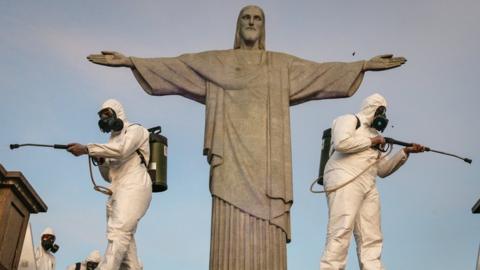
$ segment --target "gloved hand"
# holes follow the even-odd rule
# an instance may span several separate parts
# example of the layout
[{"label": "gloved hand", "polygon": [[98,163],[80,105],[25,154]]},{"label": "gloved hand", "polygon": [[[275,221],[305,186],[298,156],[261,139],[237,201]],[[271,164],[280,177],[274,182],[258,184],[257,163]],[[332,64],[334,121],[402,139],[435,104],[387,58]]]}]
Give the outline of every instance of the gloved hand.
[{"label": "gloved hand", "polygon": [[105,158],[101,157],[92,157],[94,164],[95,165],[103,165],[105,162]]},{"label": "gloved hand", "polygon": [[409,147],[406,147],[403,149],[406,154],[412,153],[416,153],[423,152],[425,151],[425,147],[419,144],[413,143],[413,145]]},{"label": "gloved hand", "polygon": [[386,143],[384,137],[379,135],[378,136],[370,138],[372,145],[372,146],[381,145],[382,145],[382,146]]},{"label": "gloved hand", "polygon": [[67,145],[67,151],[71,153],[76,156],[80,156],[86,154],[88,154],[88,148],[84,145],[77,143],[71,143]]}]

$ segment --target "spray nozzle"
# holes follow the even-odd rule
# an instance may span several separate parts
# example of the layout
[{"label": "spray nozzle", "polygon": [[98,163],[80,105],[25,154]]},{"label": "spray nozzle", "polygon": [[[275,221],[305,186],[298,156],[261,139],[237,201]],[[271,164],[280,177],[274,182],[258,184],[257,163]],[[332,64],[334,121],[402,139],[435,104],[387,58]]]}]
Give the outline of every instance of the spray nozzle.
[{"label": "spray nozzle", "polygon": [[18,144],[10,144],[10,149],[12,150],[20,147],[20,145]]}]

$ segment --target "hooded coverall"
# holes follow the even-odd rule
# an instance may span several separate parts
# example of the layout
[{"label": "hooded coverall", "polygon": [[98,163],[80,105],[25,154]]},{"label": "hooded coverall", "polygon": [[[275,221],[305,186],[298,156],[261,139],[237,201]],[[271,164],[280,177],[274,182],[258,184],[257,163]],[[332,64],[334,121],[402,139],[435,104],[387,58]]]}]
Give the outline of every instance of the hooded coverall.
[{"label": "hooded coverall", "polygon": [[327,198],[329,210],[329,216],[326,245],[321,259],[320,270],[334,270],[345,269],[350,240],[353,231],[357,246],[357,254],[361,270],[375,270],[384,269],[380,260],[383,240],[381,229],[380,210],[380,199],[376,184],[376,176],[386,177],[402,166],[408,157],[402,149],[394,154],[381,159],[362,174],[367,167],[376,162],[379,157],[379,150],[372,148],[371,138],[379,135],[378,131],[370,126],[374,118],[375,112],[379,106],[387,106],[386,100],[380,94],[373,94],[364,100],[360,112],[356,114],[361,124],[356,130],[357,118],[353,115],[347,115],[341,116],[334,120],[332,127],[332,143],[334,151],[326,165],[324,176],[324,186],[326,191],[331,190],[344,184],[353,178],[358,177],[353,181],[345,186],[331,192],[327,192]]},{"label": "hooded coverall", "polygon": [[[53,270],[55,269],[56,261],[54,255],[50,252],[45,250],[41,245],[37,247],[35,254],[35,258],[36,262],[37,270]],[[55,234],[52,228],[48,227],[42,232],[41,236],[47,234],[55,236]]]},{"label": "hooded coverall", "polygon": [[111,183],[110,189],[114,192],[109,198],[106,205],[107,211],[107,234],[108,244],[106,252],[97,269],[103,270],[132,269],[142,269],[138,259],[134,235],[139,221],[145,214],[150,204],[152,193],[152,184],[146,168],[136,150],[140,151],[147,164],[149,160],[149,133],[143,126],[129,124],[125,115],[123,107],[118,101],[111,99],[105,102],[101,108],[110,108],[114,110],[118,118],[122,120],[124,124],[122,131],[112,131],[108,144],[87,144],[89,155],[98,158],[105,158],[105,162],[99,167],[104,178]]}]

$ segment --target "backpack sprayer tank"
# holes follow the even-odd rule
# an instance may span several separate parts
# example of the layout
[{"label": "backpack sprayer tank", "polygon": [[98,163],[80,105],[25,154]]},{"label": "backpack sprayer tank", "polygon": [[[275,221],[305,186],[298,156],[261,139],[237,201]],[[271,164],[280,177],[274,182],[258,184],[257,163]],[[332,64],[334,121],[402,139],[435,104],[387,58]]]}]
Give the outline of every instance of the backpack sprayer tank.
[{"label": "backpack sprayer tank", "polygon": [[160,135],[161,129],[162,127],[159,126],[148,129],[150,133],[149,137],[150,153],[150,158],[148,166],[148,172],[151,178],[152,182],[152,192],[161,192],[167,190],[168,187],[167,182],[167,153],[168,141],[166,137]]},{"label": "backpack sprayer tank", "polygon": [[327,128],[329,129],[324,130],[322,137],[322,146],[320,159],[319,174],[318,179],[317,177],[317,182],[319,185],[323,185],[323,177],[326,164],[329,158],[331,145],[331,128]]}]

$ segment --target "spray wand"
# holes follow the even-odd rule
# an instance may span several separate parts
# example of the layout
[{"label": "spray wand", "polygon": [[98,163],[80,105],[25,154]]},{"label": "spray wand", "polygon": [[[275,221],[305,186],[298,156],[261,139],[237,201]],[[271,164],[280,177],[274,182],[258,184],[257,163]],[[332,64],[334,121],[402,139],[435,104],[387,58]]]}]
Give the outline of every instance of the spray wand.
[{"label": "spray wand", "polygon": [[[48,144],[39,144],[27,143],[25,144],[10,144],[10,149],[13,150],[22,147],[26,146],[41,147],[47,147],[57,149],[62,149],[66,150],[68,149],[68,145],[60,144],[46,145]],[[105,187],[97,185],[93,177],[93,175],[91,165],[93,159],[90,155],[89,158],[89,167],[90,177],[95,191],[97,191],[107,195],[112,195],[113,193],[111,190]]]},{"label": "spray wand", "polygon": [[[428,147],[425,147],[425,151],[438,153],[441,154],[451,156],[462,160],[470,164],[472,163],[472,159],[461,157],[457,155],[441,151],[432,149]],[[408,147],[410,147],[414,144],[412,143],[408,143],[401,141],[396,140],[392,138],[386,137],[384,137],[386,143],[389,144],[394,144],[403,146]]]},{"label": "spray wand", "polygon": [[21,147],[26,146],[43,147],[48,147],[58,149],[65,149],[65,151],[68,147],[67,145],[59,144],[48,145],[44,144],[37,144],[27,143],[25,144],[10,144],[10,149],[12,150]]}]

